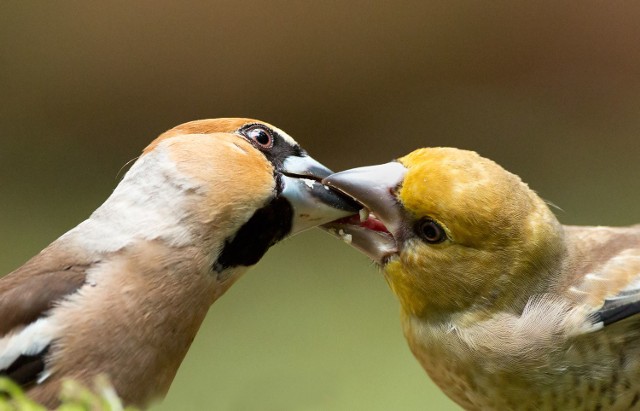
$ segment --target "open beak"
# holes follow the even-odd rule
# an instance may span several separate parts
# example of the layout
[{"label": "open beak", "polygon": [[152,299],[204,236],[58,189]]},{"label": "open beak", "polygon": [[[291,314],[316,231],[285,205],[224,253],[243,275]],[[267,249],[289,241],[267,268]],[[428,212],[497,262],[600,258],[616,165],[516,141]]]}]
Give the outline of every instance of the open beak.
[{"label": "open beak", "polygon": [[336,236],[341,238],[366,255],[379,265],[384,265],[390,257],[398,252],[396,239],[401,235],[403,228],[404,212],[395,195],[405,176],[407,169],[400,162],[392,162],[380,165],[356,168],[333,174],[323,180],[322,183],[351,197],[364,206],[364,211],[359,212],[359,218],[346,218],[323,225],[323,229]]},{"label": "open beak", "polygon": [[293,208],[293,220],[290,234],[292,235],[316,226],[349,216],[357,214],[362,206],[340,192],[329,188],[321,183],[322,179],[331,175],[332,171],[311,157],[304,154],[304,156],[290,156],[284,162],[280,171],[282,188],[280,195],[286,198]]}]

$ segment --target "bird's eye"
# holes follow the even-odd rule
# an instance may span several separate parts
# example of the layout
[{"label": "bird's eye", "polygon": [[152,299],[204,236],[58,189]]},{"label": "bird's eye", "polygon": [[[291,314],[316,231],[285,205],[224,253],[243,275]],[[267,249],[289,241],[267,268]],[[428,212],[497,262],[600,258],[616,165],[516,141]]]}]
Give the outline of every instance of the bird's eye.
[{"label": "bird's eye", "polygon": [[431,219],[424,219],[419,222],[417,226],[417,234],[424,240],[429,243],[434,244],[441,243],[447,238],[445,230],[438,223]]},{"label": "bird's eye", "polygon": [[249,128],[245,131],[245,135],[250,139],[254,141],[263,148],[271,148],[273,145],[273,136],[270,130],[260,125],[256,125]]}]

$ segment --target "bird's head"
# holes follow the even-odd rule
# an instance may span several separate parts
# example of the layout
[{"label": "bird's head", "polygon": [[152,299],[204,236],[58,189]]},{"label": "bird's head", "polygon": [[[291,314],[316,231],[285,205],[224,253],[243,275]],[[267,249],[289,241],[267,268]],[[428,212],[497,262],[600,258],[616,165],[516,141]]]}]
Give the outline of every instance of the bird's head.
[{"label": "bird's head", "polygon": [[237,118],[224,118],[193,121],[178,126],[162,134],[147,147],[104,206],[94,213],[93,220],[101,219],[108,222],[111,231],[128,232],[129,236],[149,240],[161,240],[174,246],[196,245],[213,251],[215,269],[220,272],[237,266],[249,266],[255,264],[271,245],[287,236],[356,212],[358,205],[349,198],[321,184],[321,180],[330,175],[331,171],[308,155],[293,138],[280,129],[261,121]]},{"label": "bird's head", "polygon": [[329,230],[350,235],[351,243],[383,267],[388,281],[407,312],[421,316],[447,315],[472,308],[511,306],[515,309],[525,303],[519,299],[526,291],[541,284],[540,277],[548,275],[562,249],[562,228],[545,203],[517,176],[508,172],[495,163],[473,152],[450,148],[428,148],[417,150],[396,161],[382,165],[352,169],[329,176],[324,183],[351,196],[364,205],[371,215],[361,214],[360,220],[348,218],[327,226]]}]

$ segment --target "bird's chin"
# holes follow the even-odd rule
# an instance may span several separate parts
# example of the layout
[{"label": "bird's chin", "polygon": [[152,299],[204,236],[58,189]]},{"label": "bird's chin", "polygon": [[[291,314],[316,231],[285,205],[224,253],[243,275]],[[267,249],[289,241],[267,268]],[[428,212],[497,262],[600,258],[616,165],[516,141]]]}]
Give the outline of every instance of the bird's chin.
[{"label": "bird's chin", "polygon": [[378,265],[383,266],[394,256],[398,254],[398,249],[396,240],[392,234],[387,228],[374,214],[361,212],[360,216],[352,216],[333,221],[319,227],[332,235],[344,241],[364,254]]}]

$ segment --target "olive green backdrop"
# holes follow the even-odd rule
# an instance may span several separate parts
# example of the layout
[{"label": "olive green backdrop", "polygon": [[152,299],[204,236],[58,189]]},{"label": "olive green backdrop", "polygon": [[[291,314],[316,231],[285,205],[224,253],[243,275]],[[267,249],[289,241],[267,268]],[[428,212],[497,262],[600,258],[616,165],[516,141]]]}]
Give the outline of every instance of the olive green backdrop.
[{"label": "olive green backdrop", "polygon": [[[314,157],[336,170],[390,160],[420,146],[446,145],[475,150],[522,176],[541,195],[563,209],[557,214],[564,223],[625,225],[640,222],[640,7],[632,2],[418,1],[414,2],[336,1],[109,1],[28,1],[0,2],[0,273],[9,272],[85,217],[105,199],[117,183],[119,169],[159,133],[181,122],[205,117],[246,116],[267,120],[291,133]],[[457,408],[434,387],[405,346],[398,319],[398,306],[377,269],[359,254],[321,232],[312,230],[273,248],[264,260],[213,306],[164,403],[154,410],[451,410]]]}]

